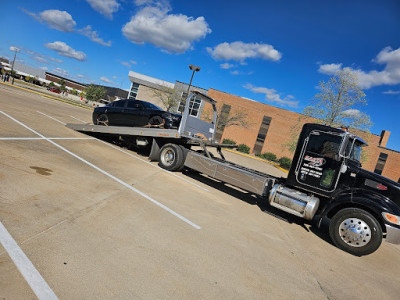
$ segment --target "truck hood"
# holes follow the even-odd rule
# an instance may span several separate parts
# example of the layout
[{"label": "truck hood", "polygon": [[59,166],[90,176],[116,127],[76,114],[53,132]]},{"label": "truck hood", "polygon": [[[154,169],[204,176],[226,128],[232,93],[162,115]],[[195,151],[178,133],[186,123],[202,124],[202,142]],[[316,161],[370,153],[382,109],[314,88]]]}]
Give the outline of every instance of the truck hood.
[{"label": "truck hood", "polygon": [[388,198],[389,198],[399,206],[400,206],[400,184],[390,179],[375,173],[366,170],[361,168],[358,168],[357,176],[362,184],[366,187],[371,189],[379,193]]}]

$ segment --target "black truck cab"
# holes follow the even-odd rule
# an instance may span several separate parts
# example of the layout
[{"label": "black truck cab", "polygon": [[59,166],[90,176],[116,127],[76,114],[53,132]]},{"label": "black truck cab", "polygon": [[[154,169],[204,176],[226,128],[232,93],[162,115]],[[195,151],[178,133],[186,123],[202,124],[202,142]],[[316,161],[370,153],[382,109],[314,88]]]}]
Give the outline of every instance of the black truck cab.
[{"label": "black truck cab", "polygon": [[361,148],[367,144],[359,137],[342,129],[334,128],[318,124],[305,124],[299,138],[292,165],[284,185],[290,189],[297,190],[319,200],[314,209],[313,216],[318,221],[325,217],[331,218],[329,229],[332,240],[339,248],[356,255],[365,255],[373,252],[380,246],[383,236],[388,242],[400,243],[400,184],[377,174],[362,169],[360,160],[361,156]]}]

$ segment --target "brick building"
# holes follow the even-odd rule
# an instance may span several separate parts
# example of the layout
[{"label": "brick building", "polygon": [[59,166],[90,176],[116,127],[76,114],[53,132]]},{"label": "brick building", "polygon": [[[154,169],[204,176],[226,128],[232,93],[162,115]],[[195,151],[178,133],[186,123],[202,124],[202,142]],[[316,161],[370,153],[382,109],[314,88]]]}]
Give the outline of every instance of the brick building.
[{"label": "brick building", "polygon": [[86,89],[88,85],[87,84],[83,84],[73,80],[54,74],[47,72],[45,74],[47,80],[51,82],[57,83],[57,85],[60,80],[64,80],[65,82],[65,86],[69,88],[74,89],[80,92],[85,90]]},{"label": "brick building", "polygon": [[[294,112],[255,101],[209,88],[208,95],[217,101],[218,110],[222,112],[226,111],[230,114],[234,114],[240,111],[247,113],[248,127],[232,126],[216,131],[222,140],[226,138],[234,140],[239,144],[243,143],[250,147],[252,153],[256,154],[268,152],[272,152],[279,157],[285,156],[290,157],[293,155],[284,144],[290,142],[293,127],[300,129],[302,124],[316,120]],[[364,168],[389,178],[400,183],[400,152],[385,147],[386,146],[391,132],[383,130],[381,135],[370,134],[356,130],[354,133],[364,139],[368,144],[366,148],[366,160],[363,164]]]},{"label": "brick building", "polygon": [[[295,112],[273,106],[249,99],[237,96],[213,89],[206,90],[197,87],[193,87],[194,90],[198,90],[206,94],[217,101],[217,107],[220,115],[233,116],[239,112],[246,115],[247,127],[237,126],[217,126],[216,136],[217,140],[230,139],[234,140],[238,144],[245,144],[250,147],[252,154],[258,154],[268,152],[274,153],[278,158],[284,156],[291,157],[294,155],[283,145],[291,142],[293,134],[292,128],[301,129],[302,124],[309,122],[315,122],[316,120]],[[363,164],[364,168],[370,171],[378,173],[395,181],[400,182],[400,152],[386,148],[390,132],[383,130],[381,135],[371,134],[359,131],[353,131],[370,145],[366,149],[366,160]],[[159,97],[155,96],[154,91],[158,89],[165,91],[166,82],[144,75],[133,72],[129,72],[129,76],[132,82],[131,94],[139,99],[151,102],[162,107]],[[182,103],[186,97],[187,89],[188,85],[180,82],[176,80],[175,84],[167,83],[170,90],[174,89],[174,93],[180,95]],[[178,112],[181,105],[176,108]]]}]

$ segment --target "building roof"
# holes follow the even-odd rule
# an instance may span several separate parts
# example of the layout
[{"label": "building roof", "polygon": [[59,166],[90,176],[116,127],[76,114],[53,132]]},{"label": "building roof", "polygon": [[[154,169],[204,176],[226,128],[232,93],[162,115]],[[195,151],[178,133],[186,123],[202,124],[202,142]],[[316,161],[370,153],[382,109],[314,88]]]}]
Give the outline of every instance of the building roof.
[{"label": "building roof", "polygon": [[145,75],[131,71],[129,73],[129,78],[131,82],[133,82],[146,86],[156,88],[164,87],[173,89],[175,85],[172,83],[155,78]]},{"label": "building roof", "polygon": [[56,77],[75,84],[80,85],[83,87],[87,87],[89,85],[87,84],[86,84],[72,80],[68,78],[52,73],[48,72],[45,72],[45,74],[51,76]]}]

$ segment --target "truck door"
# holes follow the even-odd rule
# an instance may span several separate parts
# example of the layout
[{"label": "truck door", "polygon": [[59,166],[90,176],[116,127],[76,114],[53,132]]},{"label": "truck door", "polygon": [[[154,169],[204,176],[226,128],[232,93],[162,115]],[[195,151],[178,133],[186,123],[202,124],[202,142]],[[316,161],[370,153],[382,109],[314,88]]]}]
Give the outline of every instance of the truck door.
[{"label": "truck door", "polygon": [[333,191],[334,191],[340,175],[341,166],[343,162],[343,158],[339,156],[339,151],[343,141],[343,137],[339,134],[320,131],[312,131],[304,143],[303,149],[300,156],[298,164],[296,168],[296,179],[299,185],[306,189],[313,191],[313,190],[317,193],[328,194]]}]

